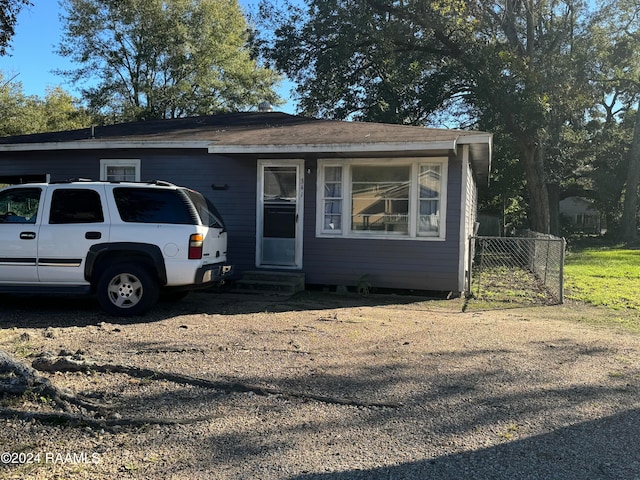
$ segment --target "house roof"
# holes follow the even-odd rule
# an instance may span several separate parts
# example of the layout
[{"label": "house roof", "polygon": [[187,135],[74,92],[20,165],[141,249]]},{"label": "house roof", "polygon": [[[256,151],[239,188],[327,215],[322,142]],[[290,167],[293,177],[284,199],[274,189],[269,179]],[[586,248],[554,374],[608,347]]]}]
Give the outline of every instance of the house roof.
[{"label": "house roof", "polygon": [[127,123],[67,131],[35,134],[0,138],[0,152],[131,148],[200,148],[214,154],[299,155],[307,153],[340,156],[402,152],[407,155],[441,152],[445,153],[465,144],[470,146],[470,156],[475,172],[481,177],[487,177],[490,169],[492,135],[485,132],[439,129],[388,124],[326,120],[298,116],[277,112],[247,112],[185,118]]}]

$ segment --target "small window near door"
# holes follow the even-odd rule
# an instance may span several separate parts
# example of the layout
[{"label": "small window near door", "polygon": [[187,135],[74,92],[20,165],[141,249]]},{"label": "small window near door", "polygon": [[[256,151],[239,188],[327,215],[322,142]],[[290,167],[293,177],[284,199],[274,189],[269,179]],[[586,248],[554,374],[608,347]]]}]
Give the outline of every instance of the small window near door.
[{"label": "small window near door", "polygon": [[322,231],[332,233],[342,233],[342,208],[343,204],[342,183],[343,166],[327,166],[324,168],[323,187],[323,195],[322,199],[323,205],[323,214]]},{"label": "small window near door", "polygon": [[140,182],[140,159],[104,159],[100,161],[101,168],[100,179],[101,181],[122,182]]}]

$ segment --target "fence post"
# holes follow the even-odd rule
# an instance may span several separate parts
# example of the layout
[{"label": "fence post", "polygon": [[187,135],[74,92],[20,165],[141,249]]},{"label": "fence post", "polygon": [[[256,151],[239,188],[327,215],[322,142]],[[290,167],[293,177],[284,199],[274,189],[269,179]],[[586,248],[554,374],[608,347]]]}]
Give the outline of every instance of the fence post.
[{"label": "fence post", "polygon": [[566,239],[563,237],[561,240],[560,268],[560,294],[559,292],[560,300],[559,298],[560,304],[564,304],[564,266],[566,246]]},{"label": "fence post", "polygon": [[547,238],[546,243],[547,248],[546,251],[545,263],[544,278],[544,282],[545,288],[547,285],[547,274],[549,266],[550,246],[551,240]]}]

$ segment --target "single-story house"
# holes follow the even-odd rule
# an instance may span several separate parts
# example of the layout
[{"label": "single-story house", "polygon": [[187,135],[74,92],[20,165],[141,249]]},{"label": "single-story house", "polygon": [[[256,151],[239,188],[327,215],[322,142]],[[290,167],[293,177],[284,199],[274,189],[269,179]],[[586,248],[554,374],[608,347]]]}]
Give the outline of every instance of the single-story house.
[{"label": "single-story house", "polygon": [[223,217],[229,234],[228,258],[237,275],[256,269],[303,272],[307,285],[354,286],[364,277],[371,287],[462,292],[466,289],[468,265],[468,238],[472,235],[476,218],[476,184],[488,181],[491,159],[492,135],[484,132],[439,129],[372,123],[322,120],[274,112],[250,112],[112,125],[78,130],[0,138],[0,184],[42,180],[55,181],[81,177],[117,181],[165,180],[201,191],[216,205]]},{"label": "single-story house", "polygon": [[601,221],[601,215],[599,211],[591,200],[585,198],[574,196],[570,196],[559,201],[559,209],[561,220],[565,223],[564,227],[571,232],[580,232],[601,234],[602,230]]}]

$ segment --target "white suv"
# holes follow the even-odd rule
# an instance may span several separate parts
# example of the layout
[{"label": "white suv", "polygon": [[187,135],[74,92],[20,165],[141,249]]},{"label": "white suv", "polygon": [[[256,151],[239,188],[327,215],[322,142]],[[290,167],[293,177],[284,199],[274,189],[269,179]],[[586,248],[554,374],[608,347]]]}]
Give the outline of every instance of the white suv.
[{"label": "white suv", "polygon": [[192,289],[211,286],[221,282],[231,272],[231,266],[226,264],[227,236],[222,220],[215,208],[200,193],[165,182],[134,183],[118,182],[69,181],[53,183],[16,185],[0,190],[0,292],[31,293],[94,293],[103,309],[112,315],[129,316],[145,313],[156,303],[162,291],[177,296]]}]

